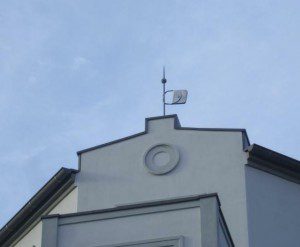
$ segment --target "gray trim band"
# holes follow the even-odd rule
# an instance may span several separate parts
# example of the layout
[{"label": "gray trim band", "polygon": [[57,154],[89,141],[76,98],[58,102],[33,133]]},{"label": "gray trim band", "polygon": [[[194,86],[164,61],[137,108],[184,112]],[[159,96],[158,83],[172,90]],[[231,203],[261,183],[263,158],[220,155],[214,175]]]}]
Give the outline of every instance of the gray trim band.
[{"label": "gray trim band", "polygon": [[[187,202],[201,200],[201,199],[214,197],[217,201],[219,206],[221,206],[221,204],[217,193],[209,193],[211,194],[193,195],[185,197],[179,197],[163,200],[156,200],[137,203],[121,205],[111,208],[96,210],[87,211],[81,212],[58,215],[58,217],[62,218],[66,218],[76,216],[81,216],[93,214],[97,214],[111,212],[126,210],[131,209],[135,209],[147,207],[166,205],[178,203],[182,203]],[[57,217],[57,215],[44,215],[46,216],[42,216],[42,219],[52,218],[53,217]]]},{"label": "gray trim band", "polygon": [[233,128],[197,128],[185,127],[181,127],[177,114],[173,114],[173,115],[160,116],[147,118],[145,120],[145,131],[132,135],[119,139],[99,145],[85,149],[78,151],[77,154],[78,156],[86,152],[92,151],[96,149],[100,148],[114,144],[134,138],[140,136],[144,135],[148,133],[148,122],[152,120],[157,120],[162,119],[173,118],[175,119],[174,124],[174,129],[177,130],[184,130],[205,131],[213,131],[234,132],[242,132],[243,138],[243,149],[246,149],[250,144],[250,142],[247,133],[245,129]]}]

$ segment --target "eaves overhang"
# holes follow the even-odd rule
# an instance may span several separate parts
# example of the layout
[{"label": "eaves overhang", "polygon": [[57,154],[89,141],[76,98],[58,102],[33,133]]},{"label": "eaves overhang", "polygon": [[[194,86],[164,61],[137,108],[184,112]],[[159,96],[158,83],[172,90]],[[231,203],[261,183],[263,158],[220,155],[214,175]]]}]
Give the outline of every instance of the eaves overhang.
[{"label": "eaves overhang", "polygon": [[256,144],[253,144],[245,150],[248,154],[248,166],[261,170],[280,177],[293,182],[300,184],[300,161],[287,156]]},{"label": "eaves overhang", "polygon": [[36,213],[44,209],[46,204],[50,201],[57,199],[71,184],[74,184],[75,179],[75,175],[78,171],[74,169],[69,169],[63,167],[23,206],[11,219],[8,223],[4,225],[0,231],[0,246],[8,246],[7,242],[17,234],[21,234],[22,230],[36,219],[36,217],[40,217],[41,215]]}]

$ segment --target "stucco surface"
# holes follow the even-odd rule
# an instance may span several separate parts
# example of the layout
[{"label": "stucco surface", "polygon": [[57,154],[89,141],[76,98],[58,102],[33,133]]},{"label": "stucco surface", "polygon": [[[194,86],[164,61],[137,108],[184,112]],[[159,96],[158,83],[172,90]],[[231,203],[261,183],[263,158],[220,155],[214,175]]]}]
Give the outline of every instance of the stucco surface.
[{"label": "stucco surface", "polygon": [[300,185],[262,171],[250,167],[246,167],[246,174],[247,196],[248,208],[249,236],[250,246],[261,247],[270,246],[274,247],[299,246],[300,240]]},{"label": "stucco surface", "polygon": [[[178,130],[174,129],[174,118],[165,118],[167,119],[151,120],[149,124],[148,133],[131,139],[81,154],[81,172],[77,175],[78,195],[78,211],[92,210],[113,207],[120,204],[132,203],[198,194],[213,193],[218,192],[221,201],[224,214],[236,246],[248,247],[247,220],[244,165],[246,164],[246,155],[243,150],[242,136],[241,132]],[[179,150],[180,156],[179,165],[172,171],[165,175],[151,175],[143,165],[143,156],[148,148],[158,143],[167,143],[173,145]]]},{"label": "stucco surface", "polygon": [[150,239],[163,238],[180,235],[183,235],[185,239],[185,247],[201,247],[201,225],[200,208],[192,208],[190,209],[180,210],[148,214],[111,219],[81,223],[60,226],[58,229],[58,247],[65,247],[98,246],[138,241]]},{"label": "stucco surface", "polygon": [[36,247],[40,247],[41,245],[42,227],[42,223],[41,221],[29,232],[15,245],[13,246],[18,247],[32,247],[34,244]]},{"label": "stucco surface", "polygon": [[[77,200],[78,192],[77,188],[74,189],[56,205],[48,214],[58,214],[73,213],[77,212]],[[14,245],[16,247],[30,247],[34,246],[39,247],[41,246],[42,234],[42,223],[40,220],[33,228]]]}]

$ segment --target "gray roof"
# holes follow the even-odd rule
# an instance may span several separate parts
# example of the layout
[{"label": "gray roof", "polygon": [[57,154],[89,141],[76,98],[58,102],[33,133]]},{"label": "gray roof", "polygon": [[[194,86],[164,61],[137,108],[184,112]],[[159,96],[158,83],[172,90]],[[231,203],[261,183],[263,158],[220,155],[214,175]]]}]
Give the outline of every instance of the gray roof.
[{"label": "gray roof", "polygon": [[[18,235],[22,233],[28,225],[35,221],[36,218],[41,216],[41,214],[35,214],[38,212],[51,202],[59,197],[64,191],[59,189],[64,188],[67,188],[70,184],[74,183],[75,174],[78,172],[77,170],[65,168],[63,167],[23,206],[11,219],[0,231],[0,246],[7,245],[7,241],[15,235]],[[60,193],[56,192],[60,191]]]},{"label": "gray roof", "polygon": [[247,165],[261,170],[280,177],[296,183],[300,184],[300,161],[297,160],[282,154],[266,148],[256,144],[249,146],[245,151],[249,153],[248,161]]}]

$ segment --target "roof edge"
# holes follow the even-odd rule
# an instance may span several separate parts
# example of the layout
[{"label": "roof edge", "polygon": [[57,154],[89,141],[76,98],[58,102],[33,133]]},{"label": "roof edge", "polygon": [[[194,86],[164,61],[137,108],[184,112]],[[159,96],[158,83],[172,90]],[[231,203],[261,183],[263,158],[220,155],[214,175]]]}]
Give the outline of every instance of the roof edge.
[{"label": "roof edge", "polygon": [[266,172],[296,183],[300,184],[300,161],[290,157],[274,151],[259,145],[255,144],[249,146],[245,151],[249,153],[248,161],[248,165],[254,168],[259,169]]},{"label": "roof edge", "polygon": [[185,202],[201,200],[201,199],[215,197],[220,208],[221,204],[217,193],[211,193],[209,194],[194,195],[188,196],[168,199],[149,201],[130,204],[126,204],[117,206],[115,207],[96,210],[85,211],[73,213],[63,214],[46,215],[42,217],[42,219],[55,218],[55,217],[62,218],[66,218],[75,216],[79,216],[93,214],[112,212],[125,210],[141,208],[148,207],[164,205],[176,203],[181,203]]},{"label": "roof edge", "polygon": [[37,191],[35,195],[8,221],[0,230],[0,245],[4,244],[8,240],[22,227],[23,222],[28,220],[33,216],[35,211],[36,211],[44,205],[55,193],[58,189],[72,180],[75,181],[74,176],[78,171],[78,170],[62,167],[41,189]]},{"label": "roof edge", "polygon": [[185,127],[181,127],[181,125],[178,117],[177,114],[171,114],[173,115],[158,116],[145,118],[145,130],[142,132],[118,139],[105,143],[88,148],[78,151],[77,152],[78,156],[86,152],[92,151],[97,149],[124,141],[140,136],[141,136],[148,133],[148,122],[150,121],[157,120],[161,119],[174,118],[174,129],[179,130],[185,130],[206,131],[214,131],[235,132],[241,132],[243,135],[243,149],[246,149],[249,145],[250,147],[250,142],[246,129],[240,128],[203,128]]}]

